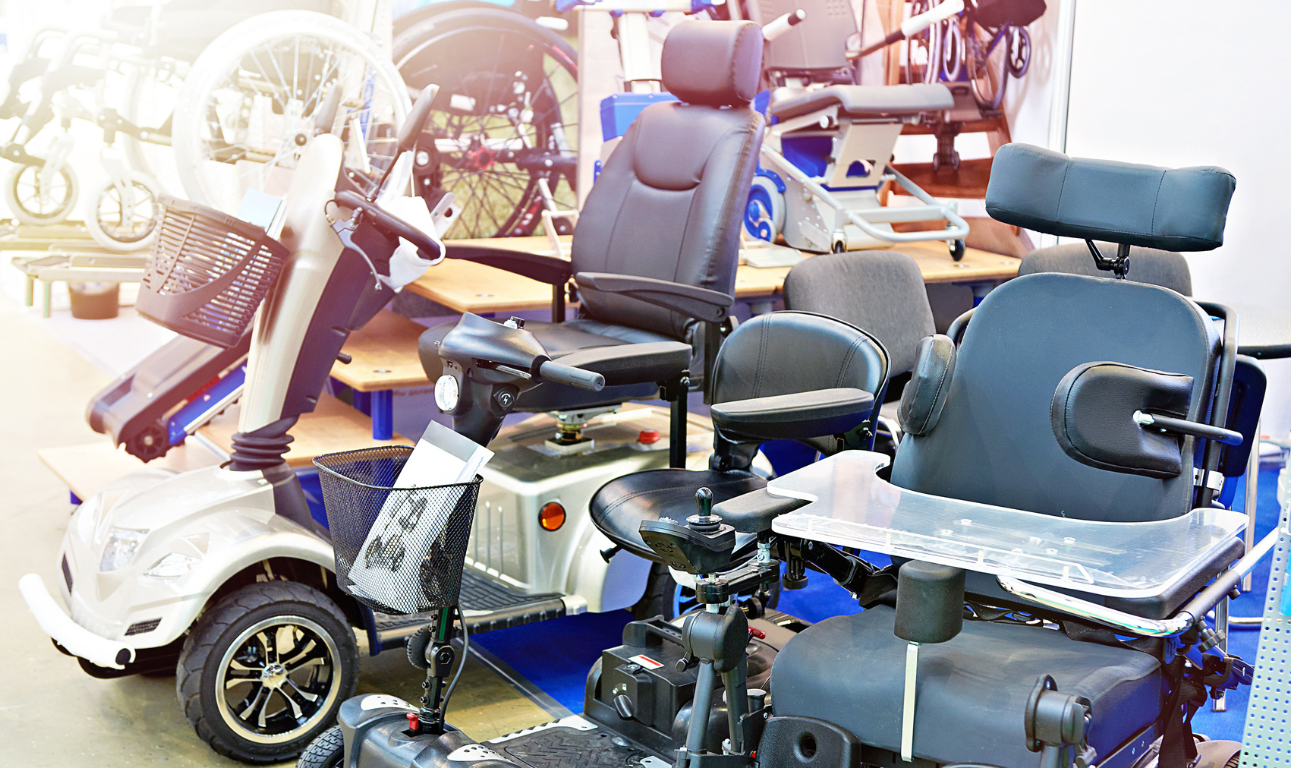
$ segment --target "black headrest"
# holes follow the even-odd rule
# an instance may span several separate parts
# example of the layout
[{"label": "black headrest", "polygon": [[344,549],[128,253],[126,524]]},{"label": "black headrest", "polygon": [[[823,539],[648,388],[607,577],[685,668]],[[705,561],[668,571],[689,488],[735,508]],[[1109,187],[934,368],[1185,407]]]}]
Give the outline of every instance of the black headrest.
[{"label": "black headrest", "polygon": [[756,95],[760,77],[763,43],[762,28],[751,22],[704,21],[693,20],[679,23],[670,30],[662,50],[662,78],[664,88],[684,102],[714,106],[746,106]]},{"label": "black headrest", "polygon": [[1050,234],[1177,251],[1207,251],[1222,245],[1227,211],[1235,186],[1234,176],[1218,166],[1169,169],[1099,160],[1071,158],[1063,154],[1024,144],[1010,144],[1000,148],[994,158],[986,198],[987,213],[999,221]]}]

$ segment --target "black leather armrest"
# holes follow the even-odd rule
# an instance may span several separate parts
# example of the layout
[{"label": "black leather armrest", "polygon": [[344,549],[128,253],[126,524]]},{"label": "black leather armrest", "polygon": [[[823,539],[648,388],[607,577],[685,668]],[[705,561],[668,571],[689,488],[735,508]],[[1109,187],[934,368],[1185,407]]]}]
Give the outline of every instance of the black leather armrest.
[{"label": "black leather armrest", "polygon": [[572,267],[570,261],[558,257],[503,248],[477,245],[456,245],[449,241],[445,243],[447,257],[475,262],[500,269],[551,285],[562,285],[572,277]]},{"label": "black leather armrest", "polygon": [[735,302],[733,297],[716,291],[684,284],[649,278],[601,273],[580,272],[574,277],[580,288],[625,295],[708,322],[721,322],[727,318],[729,307]]},{"label": "black leather armrest", "polygon": [[808,502],[798,499],[773,496],[765,489],[759,489],[733,498],[713,506],[712,511],[722,518],[723,523],[731,525],[738,533],[753,534],[771,530],[773,518],[805,506]]},{"label": "black leather armrest", "polygon": [[711,406],[711,415],[714,425],[728,439],[750,438],[755,439],[801,439],[846,433],[859,426],[874,410],[874,398],[871,393],[855,388],[834,388],[824,390],[727,402]]},{"label": "black leather armrest", "polygon": [[689,367],[692,351],[690,345],[680,342],[644,342],[579,350],[559,358],[556,362],[601,374],[605,379],[607,386],[626,385],[665,381],[672,378]]}]

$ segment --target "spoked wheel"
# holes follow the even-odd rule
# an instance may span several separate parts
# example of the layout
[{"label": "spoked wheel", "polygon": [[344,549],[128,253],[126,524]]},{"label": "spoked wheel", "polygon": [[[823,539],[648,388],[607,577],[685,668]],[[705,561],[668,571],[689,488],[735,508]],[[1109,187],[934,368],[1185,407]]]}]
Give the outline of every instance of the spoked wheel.
[{"label": "spoked wheel", "polygon": [[978,106],[983,109],[994,110],[1000,107],[1006,90],[1010,52],[1007,30],[1003,33],[983,27],[970,21],[966,23],[966,60],[971,89]]},{"label": "spoked wheel", "polygon": [[[176,105],[173,134],[176,163],[186,191],[193,200],[232,214],[247,188],[284,194],[289,178],[280,169],[292,169],[312,136],[321,129],[340,134],[347,145],[347,163],[366,152],[364,172],[380,173],[392,158],[398,129],[410,110],[410,100],[402,79],[373,42],[356,29],[333,17],[306,11],[281,11],[260,14],[231,28],[213,42],[194,63]],[[316,125],[333,89],[339,90],[339,110],[329,127]]]},{"label": "spoked wheel", "polygon": [[[906,83],[937,83],[940,65],[939,61],[945,24],[937,23],[911,37],[907,45]],[[911,16],[928,12],[939,0],[915,0],[912,6]]]},{"label": "spoked wheel", "polygon": [[95,241],[107,249],[115,251],[132,251],[149,247],[157,234],[163,213],[159,198],[160,193],[152,179],[140,173],[132,172],[124,179],[106,181],[88,200],[84,216],[87,229]]},{"label": "spoked wheel", "polygon": [[125,134],[120,137],[129,167],[152,178],[163,193],[183,198],[184,188],[177,169],[169,135],[174,111],[184,79],[173,68],[133,68],[127,75],[127,99],[122,114],[125,119],[142,128],[158,130],[158,134],[150,133],[139,136]]},{"label": "spoked wheel", "polygon": [[227,597],[204,614],[188,637],[178,665],[177,687],[182,707],[198,733],[215,751],[246,763],[279,762],[295,756],[330,725],[343,701],[354,693],[358,660],[353,633],[337,606],[323,594],[307,586],[289,582],[272,582],[249,585]]},{"label": "spoked wheel", "polygon": [[1008,66],[1009,74],[1016,79],[1024,76],[1029,68],[1031,57],[1031,39],[1027,28],[1012,28],[1009,33],[1009,51]]},{"label": "spoked wheel", "polygon": [[64,166],[56,170],[30,165],[16,165],[10,172],[3,189],[5,201],[14,217],[23,223],[31,225],[49,225],[64,221],[75,206],[78,188],[76,177],[69,166]]},{"label": "spoked wheel", "polygon": [[455,194],[460,215],[449,236],[459,238],[532,235],[541,230],[544,201],[539,182],[544,179],[559,209],[576,208],[575,186],[578,107],[576,54],[570,45],[556,34],[512,12],[470,8],[436,15],[406,29],[394,41],[394,59],[404,80],[414,89],[436,82],[440,87],[426,134],[419,146],[415,174],[419,191],[432,206],[445,191]]}]

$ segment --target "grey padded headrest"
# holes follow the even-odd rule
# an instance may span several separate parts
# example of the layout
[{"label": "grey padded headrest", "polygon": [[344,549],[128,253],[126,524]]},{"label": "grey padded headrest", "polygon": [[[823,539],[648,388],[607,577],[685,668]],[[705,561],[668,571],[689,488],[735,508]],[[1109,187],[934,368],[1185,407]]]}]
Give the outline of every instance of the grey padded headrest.
[{"label": "grey padded headrest", "polygon": [[761,27],[751,22],[706,21],[691,20],[676,24],[665,39],[661,57],[663,87],[684,102],[714,106],[747,106],[756,94],[761,73],[763,42]]},{"label": "grey padded headrest", "polygon": [[1060,236],[1095,239],[1172,251],[1207,251],[1222,245],[1227,211],[1236,183],[1232,174],[1219,167],[1195,167],[1174,169],[1090,159],[1076,159],[1057,152],[1022,144],[1007,144],[994,157],[986,198],[987,213],[1001,222]]}]

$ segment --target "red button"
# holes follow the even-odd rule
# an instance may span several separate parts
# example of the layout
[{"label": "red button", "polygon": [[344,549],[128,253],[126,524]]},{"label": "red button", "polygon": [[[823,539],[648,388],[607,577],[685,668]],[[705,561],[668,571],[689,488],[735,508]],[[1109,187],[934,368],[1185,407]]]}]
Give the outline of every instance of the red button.
[{"label": "red button", "polygon": [[750,638],[763,639],[767,638],[765,632],[759,629],[750,626],[749,631]]},{"label": "red button", "polygon": [[419,732],[419,715],[415,712],[408,712],[406,714],[409,724],[409,730],[415,732]]},{"label": "red button", "polygon": [[638,437],[638,442],[642,444],[653,444],[659,442],[661,439],[661,433],[657,430],[651,429],[641,430]]}]

